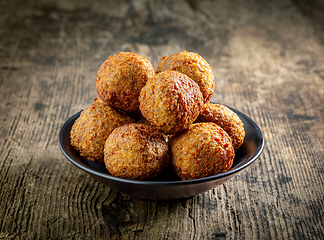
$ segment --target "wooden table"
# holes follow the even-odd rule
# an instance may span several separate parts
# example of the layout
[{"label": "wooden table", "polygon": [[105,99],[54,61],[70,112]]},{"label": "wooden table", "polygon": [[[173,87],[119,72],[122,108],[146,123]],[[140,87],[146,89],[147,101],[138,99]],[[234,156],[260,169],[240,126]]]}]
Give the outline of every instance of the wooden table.
[{"label": "wooden table", "polygon": [[[185,1],[102,1],[13,0],[0,2],[0,187],[0,239],[324,239],[324,233],[324,166],[324,1],[291,0]],[[114,191],[97,182],[67,161],[58,147],[58,135],[61,127],[68,118],[91,103],[96,96],[95,83],[97,69],[108,56],[123,51],[131,51],[145,56],[156,66],[162,56],[184,50],[197,52],[207,60],[213,68],[216,81],[215,91],[212,101],[228,105],[246,114],[259,125],[265,136],[265,147],[261,156],[254,164],[220,187],[188,199],[173,201],[152,201],[137,199]]]}]

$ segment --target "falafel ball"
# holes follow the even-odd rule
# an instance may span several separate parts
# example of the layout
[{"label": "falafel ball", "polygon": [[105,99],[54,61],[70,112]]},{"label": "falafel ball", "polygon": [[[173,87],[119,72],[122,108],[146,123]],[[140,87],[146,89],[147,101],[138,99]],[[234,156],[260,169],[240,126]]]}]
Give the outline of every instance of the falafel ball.
[{"label": "falafel ball", "polygon": [[231,143],[231,140],[226,132],[220,127],[214,123],[194,123],[187,130],[172,138],[170,144],[172,159],[172,166],[175,172],[181,180],[187,180],[201,178],[213,175],[227,171],[232,166],[235,154],[234,150]]},{"label": "falafel ball", "polygon": [[141,89],[146,83],[155,73],[154,66],[144,57],[135,53],[127,52],[123,52],[111,56],[98,68],[96,83],[96,90],[99,96],[105,103],[109,104],[115,108],[121,110],[128,112],[132,112],[137,110],[139,105],[138,98]]},{"label": "falafel ball", "polygon": [[184,52],[179,52],[167,57],[164,56],[160,62],[157,67],[156,73],[169,70],[174,70],[185,74],[195,81],[199,86],[202,93],[204,99],[204,103],[206,103],[212,98],[214,91],[215,84],[213,72],[211,67],[206,60],[196,53],[192,52],[182,51]]},{"label": "falafel ball", "polygon": [[139,119],[136,123],[147,125],[153,127],[151,123],[146,119],[144,118],[140,118],[142,119]]},{"label": "falafel ball", "polygon": [[205,104],[196,121],[197,122],[211,122],[215,123],[224,129],[230,137],[232,141],[232,143],[234,150],[238,150],[243,143],[245,136],[245,132],[243,123],[236,113],[235,113],[227,107],[223,105],[211,103]]},{"label": "falafel ball", "polygon": [[113,130],[113,131],[107,139],[105,143],[104,154],[104,159],[106,168],[112,176],[129,179],[138,180],[143,180],[152,178],[160,174],[170,164],[170,154],[168,145],[163,136],[162,132],[149,126],[136,123],[131,124],[127,124]]},{"label": "falafel ball", "polygon": [[140,105],[139,107],[142,114],[153,126],[167,134],[175,134],[185,129],[196,120],[203,105],[203,98],[198,85],[190,78],[184,74],[174,71],[164,71],[157,74],[150,80],[147,83],[141,90],[139,99]]},{"label": "falafel ball", "polygon": [[74,123],[70,132],[71,144],[80,154],[82,156],[89,160],[97,162],[103,165],[104,157],[104,144],[106,139],[112,131],[114,129],[125,124],[134,122],[134,120],[127,116],[120,113],[109,105],[106,104],[98,98],[95,98],[94,103],[89,106],[83,110],[78,118]]},{"label": "falafel ball", "polygon": [[[155,128],[147,119],[143,118],[142,118],[135,123],[137,123],[147,125],[151,127]],[[173,135],[168,135],[161,131],[163,136],[164,136],[164,137],[167,143],[169,140],[169,138]]]}]

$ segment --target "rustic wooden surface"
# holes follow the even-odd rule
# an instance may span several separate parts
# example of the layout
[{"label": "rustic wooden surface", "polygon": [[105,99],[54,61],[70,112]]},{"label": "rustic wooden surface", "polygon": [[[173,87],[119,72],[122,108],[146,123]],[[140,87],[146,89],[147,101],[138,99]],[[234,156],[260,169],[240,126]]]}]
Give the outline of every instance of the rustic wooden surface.
[{"label": "rustic wooden surface", "polygon": [[[0,239],[324,239],[324,166],[324,1],[289,0],[183,1],[149,1],[145,0],[129,1],[71,1],[1,0],[0,5],[0,204]],[[184,50],[197,52],[212,65],[216,80],[215,92],[212,100],[238,109],[254,120],[263,131],[266,142],[262,155],[253,165],[222,186],[192,198],[176,201],[149,201],[133,198],[109,189],[76,168],[65,159],[58,146],[58,133],[63,123],[72,115],[90,104],[96,96],[95,78],[98,67],[108,56],[121,51],[132,51],[147,57],[155,66],[162,56]]]}]

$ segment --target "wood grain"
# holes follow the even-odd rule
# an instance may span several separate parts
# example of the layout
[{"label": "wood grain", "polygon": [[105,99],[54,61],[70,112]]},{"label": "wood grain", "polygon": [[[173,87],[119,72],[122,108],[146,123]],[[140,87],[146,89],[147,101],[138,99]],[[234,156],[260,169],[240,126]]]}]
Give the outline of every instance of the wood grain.
[{"label": "wood grain", "polygon": [[[150,1],[146,0],[126,1],[29,1],[0,1],[0,138],[0,239],[324,239],[323,203],[324,171],[322,162],[324,158],[324,40],[323,5],[321,1],[292,0],[258,1],[254,0],[216,1]],[[213,68],[216,81],[215,91],[212,101],[223,103],[245,113],[259,125],[265,135],[266,145],[260,158],[250,167],[222,186],[192,198],[175,201],[150,201],[138,199],[116,192],[104,186],[70,164],[61,153],[58,144],[59,129],[70,116],[89,105],[96,96],[95,85],[96,73],[100,65],[108,56],[121,51],[133,51],[146,57],[156,66],[162,56],[184,50],[197,52],[207,60]]]}]

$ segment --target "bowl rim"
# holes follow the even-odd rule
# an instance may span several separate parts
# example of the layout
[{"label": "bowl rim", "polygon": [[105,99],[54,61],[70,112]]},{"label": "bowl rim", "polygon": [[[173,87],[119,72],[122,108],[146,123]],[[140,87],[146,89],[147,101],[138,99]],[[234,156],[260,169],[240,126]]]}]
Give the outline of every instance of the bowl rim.
[{"label": "bowl rim", "polygon": [[202,178],[187,180],[164,181],[140,180],[135,180],[125,179],[113,176],[109,174],[100,172],[93,169],[80,163],[68,154],[63,143],[66,130],[73,120],[72,126],[74,122],[79,116],[82,111],[81,110],[70,117],[63,125],[60,130],[59,135],[59,145],[62,152],[65,157],[73,164],[84,171],[92,175],[112,181],[117,182],[128,184],[132,184],[146,186],[178,186],[195,185],[204,183],[227,177],[235,174],[244,169],[250,165],[259,157],[262,152],[264,148],[265,142],[263,134],[259,127],[254,121],[244,114],[235,109],[228,107],[237,114],[238,113],[248,120],[250,124],[254,127],[260,137],[261,143],[257,147],[254,154],[251,157],[241,164],[233,168],[230,168],[227,172],[219,173],[215,175]]}]

